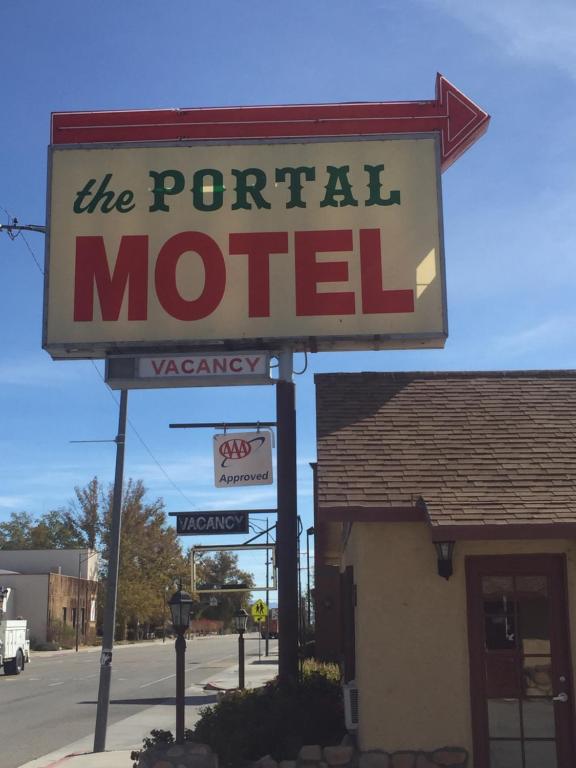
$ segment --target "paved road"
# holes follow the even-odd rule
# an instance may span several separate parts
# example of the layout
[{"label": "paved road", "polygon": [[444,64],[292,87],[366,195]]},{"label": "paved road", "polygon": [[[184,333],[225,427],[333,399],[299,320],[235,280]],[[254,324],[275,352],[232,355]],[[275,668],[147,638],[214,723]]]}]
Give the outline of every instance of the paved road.
[{"label": "paved road", "polygon": [[[2,768],[14,768],[38,756],[48,753],[94,732],[99,676],[99,648],[56,655],[34,653],[31,663],[20,676],[0,676],[0,742],[3,756],[1,762]],[[115,648],[108,726],[156,704],[174,707],[175,679],[175,655],[173,642],[168,640],[164,643],[160,642]],[[201,690],[206,682],[237,662],[237,636],[196,638],[188,643],[186,658],[186,688],[193,686],[187,702],[207,704],[215,701],[214,694]],[[245,648],[247,660],[258,656],[257,635],[247,635]],[[260,651],[264,653],[264,641]]]}]

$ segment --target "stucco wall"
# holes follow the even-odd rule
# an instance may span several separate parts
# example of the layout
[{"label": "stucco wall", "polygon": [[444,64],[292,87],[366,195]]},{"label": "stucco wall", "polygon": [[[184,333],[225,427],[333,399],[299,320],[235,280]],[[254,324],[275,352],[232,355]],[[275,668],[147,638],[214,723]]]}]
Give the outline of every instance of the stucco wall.
[{"label": "stucco wall", "polygon": [[568,541],[493,541],[457,542],[454,559],[454,575],[447,581],[437,575],[435,551],[426,524],[370,524],[354,523],[345,553],[343,565],[353,565],[357,594],[356,619],[356,678],[359,690],[360,724],[358,736],[361,750],[384,749],[390,752],[405,749],[433,749],[446,745],[463,747],[472,752],[469,693],[466,588],[464,558],[469,555],[545,553],[567,553],[567,559],[573,660],[576,634],[576,596],[569,586],[576,583],[576,543]]},{"label": "stucco wall", "polygon": [[13,591],[9,600],[9,618],[20,616],[28,620],[28,624],[31,639],[38,641],[45,641],[47,632],[47,624],[48,586],[49,578],[48,574],[34,575],[27,575],[21,574],[15,575],[3,574],[0,578],[1,585],[12,587]]}]

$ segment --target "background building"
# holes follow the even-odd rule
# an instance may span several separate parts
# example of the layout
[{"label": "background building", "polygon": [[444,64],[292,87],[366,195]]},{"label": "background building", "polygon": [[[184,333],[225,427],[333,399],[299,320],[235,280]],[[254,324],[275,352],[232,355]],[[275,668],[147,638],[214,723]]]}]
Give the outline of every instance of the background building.
[{"label": "background building", "polygon": [[24,617],[28,620],[32,644],[53,642],[70,647],[79,644],[92,642],[96,635],[96,619],[99,554],[91,549],[55,550],[0,550],[0,585],[14,588],[8,606],[8,618]]}]

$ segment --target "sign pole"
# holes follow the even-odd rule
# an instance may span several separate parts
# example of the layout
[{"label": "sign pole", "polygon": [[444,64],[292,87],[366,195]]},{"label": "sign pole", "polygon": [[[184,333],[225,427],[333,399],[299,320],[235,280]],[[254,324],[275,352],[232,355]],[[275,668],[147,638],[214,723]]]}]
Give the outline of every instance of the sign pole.
[{"label": "sign pole", "polygon": [[279,357],[279,379],[276,385],[278,481],[277,558],[278,574],[278,593],[279,633],[279,678],[281,683],[297,682],[298,677],[298,585],[297,562],[297,495],[295,386],[292,380],[293,367],[292,362],[293,356],[291,350],[283,350]]},{"label": "sign pole", "polygon": [[[266,619],[265,646],[265,656],[269,657],[269,641],[270,621],[269,600],[270,602],[269,591],[269,577],[270,555],[270,551],[266,549],[266,590],[265,597],[267,613]],[[269,540],[269,529],[268,518],[266,518],[266,543],[268,546]]]},{"label": "sign pole", "polygon": [[127,408],[127,390],[121,390],[120,397],[118,432],[116,439],[116,460],[110,532],[110,541],[106,600],[104,616],[101,660],[94,743],[94,752],[101,752],[105,751],[112,665],[112,654],[114,637],[120,545],[123,481],[124,456]]}]

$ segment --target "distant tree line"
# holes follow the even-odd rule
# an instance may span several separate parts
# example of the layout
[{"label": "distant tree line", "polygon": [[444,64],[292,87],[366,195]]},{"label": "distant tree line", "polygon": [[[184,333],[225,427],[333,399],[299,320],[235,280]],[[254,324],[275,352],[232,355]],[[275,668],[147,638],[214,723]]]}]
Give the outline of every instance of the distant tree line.
[{"label": "distant tree line", "polygon": [[[146,489],[142,481],[130,479],[125,485],[122,506],[122,520],[116,620],[116,638],[141,637],[169,625],[169,610],[167,602],[178,585],[190,589],[189,552],[184,552],[174,527],[168,525],[164,502],[159,498],[151,502],[146,500]],[[37,518],[26,512],[12,512],[8,520],[0,523],[0,549],[63,549],[92,548],[101,554],[100,616],[104,596],[110,540],[109,534],[113,493],[113,486],[106,487],[95,477],[83,487],[75,486],[75,499],[68,506],[49,511]],[[242,582],[254,587],[253,575],[238,568],[238,555],[224,551],[211,556],[205,555],[196,563],[197,579],[206,584],[219,584],[225,582]],[[194,595],[196,602],[195,617],[222,620],[225,627],[229,625],[234,611],[249,600],[249,593],[217,595],[217,605],[210,605],[205,596]]]}]

